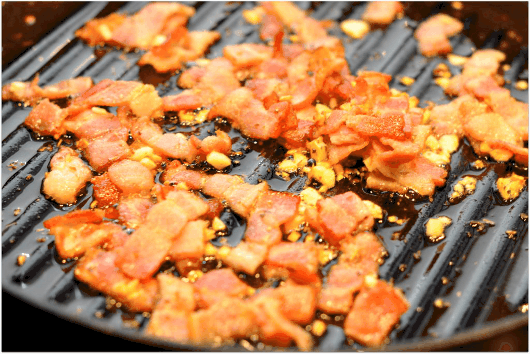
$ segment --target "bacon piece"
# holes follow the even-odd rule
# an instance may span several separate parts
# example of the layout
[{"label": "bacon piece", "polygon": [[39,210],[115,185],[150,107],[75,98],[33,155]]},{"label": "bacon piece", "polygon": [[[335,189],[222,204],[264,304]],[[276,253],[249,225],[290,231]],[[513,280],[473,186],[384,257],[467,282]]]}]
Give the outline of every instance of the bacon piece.
[{"label": "bacon piece", "polygon": [[348,314],[353,303],[353,295],[363,287],[365,283],[365,276],[369,275],[373,277],[377,277],[378,267],[378,262],[384,251],[383,247],[376,236],[370,232],[363,232],[355,235],[342,242],[341,247],[342,254],[339,257],[339,263],[332,267],[325,284],[318,296],[318,308],[326,313],[335,314]]},{"label": "bacon piece", "polygon": [[312,349],[313,343],[311,335],[302,328],[289,320],[284,314],[282,310],[282,305],[279,299],[269,296],[258,296],[251,302],[256,318],[256,322],[258,326],[260,340],[265,343],[276,346],[287,347],[294,341],[300,350],[308,351]]},{"label": "bacon piece", "polygon": [[264,140],[272,138],[276,138],[281,134],[282,128],[281,116],[276,115],[273,108],[265,109],[262,102],[254,98],[252,92],[247,88],[239,88],[229,93],[216,104],[209,112],[209,118],[220,116],[228,118],[232,123],[234,127],[240,130],[245,135],[249,137]]},{"label": "bacon piece", "polygon": [[440,13],[431,17],[419,25],[414,34],[419,43],[419,49],[422,55],[429,57],[437,55],[446,54],[452,52],[452,47],[448,39],[448,38],[457,34],[463,30],[463,23],[456,19],[448,15]]},{"label": "bacon piece", "polygon": [[127,18],[116,28],[112,32],[110,41],[126,48],[131,48],[149,49],[155,44],[157,36],[169,32],[169,30],[173,30],[177,27],[185,25],[189,17],[194,16],[195,10],[191,7],[177,3],[153,3],[148,5],[132,16]]},{"label": "bacon piece", "polygon": [[[464,130],[472,145],[476,153],[480,155],[488,154],[498,161],[506,161],[511,158],[518,147],[523,148],[523,142],[521,136],[506,123],[502,116],[496,113],[487,113],[469,117],[464,125]],[[502,142],[505,144],[503,148],[494,142]],[[491,146],[493,142],[495,148]]]},{"label": "bacon piece", "polygon": [[153,310],[157,296],[158,290],[158,285],[156,280],[151,278],[144,280],[132,279],[119,270],[115,263],[117,255],[114,251],[107,252],[100,249],[90,249],[78,263],[74,271],[75,277],[80,281],[88,284],[93,288],[106,294],[114,298],[125,306],[130,312],[149,312]]},{"label": "bacon piece", "polygon": [[180,235],[173,243],[169,251],[169,256],[175,261],[185,260],[193,263],[199,261],[204,254],[205,244],[205,232],[208,222],[203,220],[199,220],[195,221],[191,221],[185,226]]},{"label": "bacon piece", "polygon": [[[193,81],[189,82],[190,76],[186,70],[179,79],[178,84],[188,83],[184,86],[189,88],[193,87],[193,90],[186,90],[177,95],[167,96],[163,97],[163,103],[164,111],[175,111],[193,109],[209,106],[217,102],[232,91],[242,86],[234,73],[234,67],[228,59],[224,58],[217,58],[209,62],[210,63],[201,71],[201,75],[196,77]],[[192,73],[196,73],[198,69],[191,68]]]},{"label": "bacon piece", "polygon": [[61,81],[55,84],[49,85],[42,88],[38,86],[38,75],[30,82],[14,82],[7,84],[2,87],[2,100],[7,100],[28,102],[32,104],[41,99],[46,98],[52,100],[70,97],[78,95],[86,91],[92,87],[92,79],[88,77],[80,77]]},{"label": "bacon piece", "polygon": [[172,189],[166,196],[165,199],[170,199],[175,201],[179,203],[179,207],[184,211],[190,221],[198,218],[207,213],[209,209],[207,203],[202,199],[194,194],[190,192],[179,190]]},{"label": "bacon piece", "polygon": [[50,167],[51,171],[46,174],[43,184],[43,193],[60,204],[64,204],[75,203],[78,195],[92,177],[92,173],[86,164],[80,159],[75,151],[67,147],[61,147],[57,153],[53,157],[50,162]]},{"label": "bacon piece", "polygon": [[111,206],[117,203],[120,199],[121,193],[118,189],[116,185],[110,180],[108,173],[101,174],[103,175],[93,177],[90,181],[93,186],[93,194],[94,198],[97,202],[99,207],[104,207]]},{"label": "bacon piece", "polygon": [[117,208],[119,215],[118,219],[126,226],[129,228],[136,228],[142,224],[146,217],[149,209],[155,204],[148,199],[137,197],[131,197],[129,198],[125,198],[121,200]]},{"label": "bacon piece", "polygon": [[301,284],[309,284],[318,282],[318,261],[317,250],[314,245],[307,243],[298,243],[282,242],[271,247],[265,263],[267,271],[274,276],[277,269],[283,276],[285,270],[288,276],[292,279]]},{"label": "bacon piece", "polygon": [[[120,130],[123,126],[121,122],[117,117],[103,109],[94,106],[92,109],[87,109],[72,117],[68,117],[63,124],[67,131],[71,132],[81,139],[93,139],[114,131]],[[124,131],[125,141],[128,137],[128,131]]]},{"label": "bacon piece", "polygon": [[265,192],[259,198],[254,209],[251,213],[249,218],[245,235],[245,239],[250,242],[258,243],[268,245],[278,244],[281,240],[281,234],[280,226],[288,222],[296,215],[300,201],[300,197],[286,193],[272,192]]},{"label": "bacon piece", "polygon": [[242,44],[227,46],[223,49],[224,58],[225,57],[230,60],[236,69],[241,69],[253,66],[256,66],[267,60],[272,58],[273,53],[273,49],[271,47],[261,44],[246,43]]},{"label": "bacon piece", "polygon": [[185,212],[179,207],[178,203],[172,200],[164,200],[150,208],[143,224],[132,234],[123,247],[117,250],[118,254],[116,261],[116,265],[126,274],[134,278],[146,279],[152,276],[159,268],[163,262],[172,244],[177,238],[188,220]]},{"label": "bacon piece", "polygon": [[383,25],[388,25],[393,22],[397,15],[403,13],[403,7],[399,1],[370,1],[365,11],[362,16],[363,20],[372,24]]},{"label": "bacon piece", "polygon": [[191,314],[189,323],[190,335],[192,343],[202,345],[210,345],[221,344],[229,340],[247,338],[258,332],[256,321],[256,314],[253,306],[237,298],[227,297],[223,297],[209,308],[204,310],[200,310]]},{"label": "bacon piece", "polygon": [[118,244],[126,239],[127,235],[123,232],[121,226],[108,222],[103,222],[104,211],[100,210],[79,210],[67,214],[63,216],[59,216],[49,219],[44,222],[44,226],[50,230],[49,233],[55,236],[55,243],[59,256],[65,259],[79,257],[83,255],[86,251],[94,247],[108,242],[111,248],[116,241]]},{"label": "bacon piece", "polygon": [[318,213],[317,220],[310,221],[311,226],[322,232],[322,236],[330,243],[337,246],[343,239],[357,231],[362,230],[370,230],[374,222],[373,218],[363,202],[354,192],[348,192],[328,198],[322,199],[317,202],[317,209]]},{"label": "bacon piece", "polygon": [[146,334],[175,341],[185,343],[190,340],[190,335],[188,326],[190,313],[195,309],[194,290],[193,286],[172,275],[162,273],[157,275],[157,279],[160,291],[160,297],[151,315],[146,331]]},{"label": "bacon piece", "polygon": [[301,325],[305,325],[311,322],[315,314],[316,306],[316,290],[313,286],[307,285],[300,285],[291,280],[287,280],[283,285],[273,290],[273,296],[279,300],[281,304],[281,309],[284,316],[291,321]]},{"label": "bacon piece", "polygon": [[161,115],[162,111],[162,100],[153,86],[148,84],[142,84],[138,82],[128,81],[113,81],[108,79],[104,79],[82,95],[77,98],[72,102],[72,106],[127,106],[133,114],[139,117],[152,117]]},{"label": "bacon piece", "polygon": [[[112,132],[100,137],[94,139],[88,142],[85,151],[85,155],[91,166],[98,172],[103,172],[111,165],[131,156],[132,152],[126,141],[128,137],[127,129],[123,128],[125,130],[121,132]],[[124,132],[125,132],[127,136],[124,140]],[[83,145],[78,142],[78,146]]]},{"label": "bacon piece", "polygon": [[176,70],[181,70],[183,63],[194,60],[203,56],[207,49],[221,37],[219,33],[214,31],[205,31],[189,32],[183,27],[178,27],[177,30],[170,34],[167,39],[163,44],[154,47],[140,58],[137,65],[145,65],[149,64],[154,67],[157,72],[161,73]]},{"label": "bacon piece", "polygon": [[250,275],[255,275],[258,269],[265,260],[268,252],[268,246],[251,242],[241,241],[237,246],[231,249],[229,254],[222,259],[223,262],[236,271],[240,271]]},{"label": "bacon piece", "polygon": [[472,110],[476,111],[480,106],[478,101],[470,95],[466,95],[458,98],[445,105],[437,105],[431,110],[430,119],[430,124],[433,128],[433,131],[439,136],[450,134],[457,134],[460,138],[464,136],[463,125],[463,113],[461,110],[461,105],[465,103],[468,105],[467,110]]},{"label": "bacon piece", "polygon": [[33,130],[33,131],[42,136],[53,136],[56,140],[62,135],[66,133],[66,129],[64,128],[63,123],[67,116],[67,112],[45,98],[36,105],[25,119],[24,124]]},{"label": "bacon piece", "polygon": [[375,286],[361,290],[360,294],[355,298],[352,309],[346,318],[344,328],[346,335],[352,338],[362,344],[373,347],[383,344],[388,335],[395,325],[399,322],[399,318],[408,310],[409,305],[400,290],[394,288],[389,284],[383,281],[378,281]]},{"label": "bacon piece", "polygon": [[125,159],[111,165],[108,169],[108,175],[111,182],[116,185],[121,192],[126,195],[138,194],[141,195],[148,195],[149,192],[154,185],[154,176],[150,170],[139,162],[131,160]]},{"label": "bacon piece", "polygon": [[110,40],[113,32],[117,28],[126,20],[126,16],[122,14],[113,13],[103,18],[97,18],[89,21],[81,28],[76,31],[75,35],[89,44],[90,46],[103,45]]},{"label": "bacon piece", "polygon": [[216,135],[207,137],[201,141],[201,140],[194,136],[191,137],[190,140],[197,150],[199,155],[206,157],[210,152],[216,151],[221,153],[227,155],[231,152],[232,144],[232,140],[228,134],[220,130],[216,130]]},{"label": "bacon piece", "polygon": [[201,308],[208,308],[228,297],[241,298],[245,297],[251,293],[252,288],[239,279],[232,269],[224,268],[210,271],[205,274],[197,280],[194,284],[197,296],[196,297],[198,306]]}]

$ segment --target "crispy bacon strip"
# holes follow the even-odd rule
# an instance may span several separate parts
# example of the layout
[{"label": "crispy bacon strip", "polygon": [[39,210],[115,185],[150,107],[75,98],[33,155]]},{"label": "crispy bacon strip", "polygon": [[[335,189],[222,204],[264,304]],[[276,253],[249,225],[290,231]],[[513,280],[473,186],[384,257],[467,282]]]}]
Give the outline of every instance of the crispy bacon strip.
[{"label": "crispy bacon strip", "polygon": [[398,1],[372,1],[368,3],[365,11],[362,16],[362,19],[372,24],[381,25],[387,25],[393,22],[397,15],[403,13],[403,8],[402,4]]}]

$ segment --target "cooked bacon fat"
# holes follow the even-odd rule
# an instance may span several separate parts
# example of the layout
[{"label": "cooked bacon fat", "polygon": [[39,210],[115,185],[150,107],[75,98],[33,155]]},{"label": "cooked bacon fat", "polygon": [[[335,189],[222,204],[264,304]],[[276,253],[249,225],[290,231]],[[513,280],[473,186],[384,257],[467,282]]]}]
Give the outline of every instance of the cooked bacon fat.
[{"label": "cooked bacon fat", "polygon": [[2,100],[22,101],[31,104],[35,103],[42,99],[46,98],[51,100],[72,97],[82,94],[93,86],[92,78],[86,77],[82,77],[61,81],[57,83],[43,87],[38,86],[39,77],[37,76],[30,82],[14,82],[7,84],[2,87]]}]

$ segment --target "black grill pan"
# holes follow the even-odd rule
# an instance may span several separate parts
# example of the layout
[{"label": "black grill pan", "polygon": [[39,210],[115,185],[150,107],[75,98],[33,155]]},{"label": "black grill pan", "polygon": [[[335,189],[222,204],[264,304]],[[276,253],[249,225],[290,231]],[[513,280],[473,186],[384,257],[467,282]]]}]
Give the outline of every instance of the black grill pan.
[{"label": "black grill pan", "polygon": [[[380,270],[381,278],[394,281],[405,293],[412,307],[402,318],[400,327],[393,332],[386,351],[448,349],[527,326],[528,316],[519,309],[528,302],[528,221],[520,216],[528,213],[528,189],[512,203],[505,203],[498,197],[495,185],[497,177],[514,170],[527,175],[527,171],[511,164],[488,163],[488,169],[476,171],[470,166],[476,158],[466,142],[453,157],[447,184],[436,193],[432,202],[416,200],[387,193],[370,193],[357,184],[352,188],[364,198],[376,201],[391,215],[410,218],[404,225],[392,224],[385,218],[375,231],[384,241],[390,255]],[[132,315],[112,307],[108,299],[76,281],[73,276],[73,263],[58,263],[52,237],[48,235],[41,224],[45,219],[78,208],[88,208],[91,201],[91,187],[75,206],[61,209],[44,198],[40,192],[42,178],[57,147],[56,142],[46,139],[37,139],[21,124],[31,109],[8,101],[2,105],[2,239],[3,349],[27,351],[138,351],[169,349],[199,349],[167,342],[149,340],[141,334],[149,319],[140,314]],[[75,38],[73,32],[89,19],[116,11],[134,13],[146,3],[107,3],[95,2],[86,4],[7,67],[2,74],[3,83],[19,80],[30,80],[39,72],[42,85],[78,76],[90,76],[97,82],[103,79],[138,80],[155,84],[161,95],[177,93],[176,76],[156,75],[152,69],[134,65],[142,53],[126,53],[106,48],[94,50]],[[336,28],[331,33],[344,39],[347,59],[353,73],[360,69],[381,71],[393,75],[392,86],[419,98],[423,107],[429,102],[444,103],[449,101],[432,79],[432,69],[446,60],[442,58],[425,59],[417,53],[413,32],[420,19],[441,11],[451,13],[455,11],[448,3],[407,4],[407,17],[396,21],[387,28],[374,30],[361,40],[351,41]],[[298,192],[304,187],[304,177],[285,181],[273,174],[283,150],[273,143],[254,143],[223,123],[211,122],[192,128],[176,128],[204,138],[214,126],[228,131],[234,142],[233,150],[245,153],[241,163],[230,172],[246,176],[247,183],[255,183],[260,179],[266,179],[273,189]],[[476,48],[500,48],[507,52],[511,68],[504,75],[516,99],[528,102],[528,93],[515,90],[514,83],[519,79],[528,79],[526,46],[501,44],[513,40],[508,28],[492,28],[483,32],[484,23],[478,20],[476,13],[460,13],[466,27],[465,32],[451,39],[456,54],[468,56]],[[241,11],[254,7],[254,3],[190,3],[198,10],[188,26],[193,30],[217,29],[224,37],[209,51],[208,58],[220,56],[225,45],[260,41],[255,28],[243,20]],[[315,18],[341,21],[348,18],[360,18],[367,3],[326,2],[322,3],[297,3]],[[341,327],[330,325],[315,349],[321,351],[366,350],[346,340]],[[443,242],[433,245],[424,241],[424,224],[431,216],[446,215],[454,219]],[[465,175],[478,176],[476,192],[453,206],[446,203],[455,183]],[[221,216],[231,228],[230,244],[235,244],[241,239],[245,225],[231,212]],[[469,223],[486,218],[495,221],[495,225],[480,232]],[[407,75],[417,81],[410,87],[401,85],[398,79]],[[23,266],[16,266],[16,259],[21,253],[28,256]],[[433,305],[438,298],[451,305],[440,309]],[[528,23],[528,5],[520,3],[521,12]],[[517,230],[517,237],[508,239],[505,230]],[[237,344],[223,349],[238,351],[244,349]],[[527,339],[522,339],[522,349],[527,348]],[[419,251],[421,255],[419,261],[412,256]],[[449,66],[454,75],[460,68]]]}]

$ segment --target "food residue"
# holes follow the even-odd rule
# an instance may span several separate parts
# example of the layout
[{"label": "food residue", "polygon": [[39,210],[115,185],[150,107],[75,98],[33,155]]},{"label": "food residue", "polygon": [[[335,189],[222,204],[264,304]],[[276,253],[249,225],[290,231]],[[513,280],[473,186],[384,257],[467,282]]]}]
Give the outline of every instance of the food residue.
[{"label": "food residue", "polygon": [[426,231],[426,236],[428,237],[429,241],[434,243],[442,240],[446,237],[444,231],[447,226],[451,225],[452,219],[446,216],[442,216],[438,217],[429,219],[425,225]]}]

